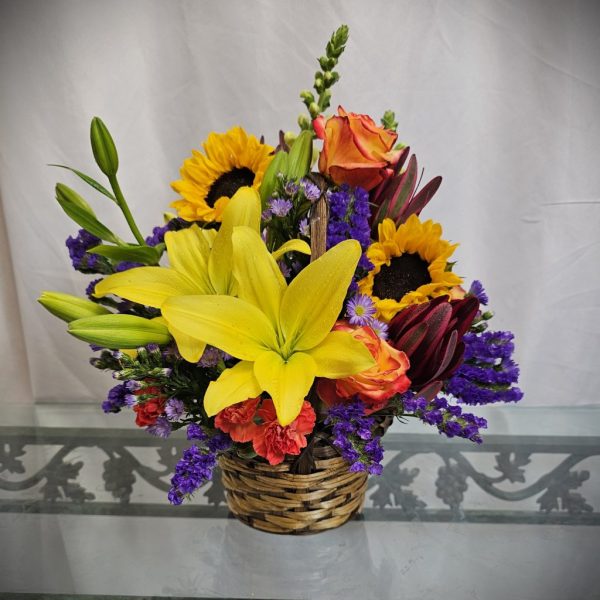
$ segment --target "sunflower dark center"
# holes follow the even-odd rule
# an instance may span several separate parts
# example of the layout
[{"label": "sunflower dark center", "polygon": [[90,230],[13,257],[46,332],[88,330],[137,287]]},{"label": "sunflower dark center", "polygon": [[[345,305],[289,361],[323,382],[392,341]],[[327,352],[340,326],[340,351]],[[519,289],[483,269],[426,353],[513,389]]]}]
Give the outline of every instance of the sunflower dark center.
[{"label": "sunflower dark center", "polygon": [[382,266],[379,273],[374,277],[373,294],[381,299],[388,298],[398,301],[407,293],[415,290],[420,286],[426,284],[431,283],[431,279],[428,269],[428,263],[417,254],[405,253],[398,257],[393,257],[389,266],[385,265]]},{"label": "sunflower dark center", "polygon": [[205,199],[206,202],[212,209],[218,199],[223,196],[232,197],[240,187],[248,186],[252,186],[255,176],[254,172],[250,169],[246,167],[235,168],[222,175],[213,182]]}]

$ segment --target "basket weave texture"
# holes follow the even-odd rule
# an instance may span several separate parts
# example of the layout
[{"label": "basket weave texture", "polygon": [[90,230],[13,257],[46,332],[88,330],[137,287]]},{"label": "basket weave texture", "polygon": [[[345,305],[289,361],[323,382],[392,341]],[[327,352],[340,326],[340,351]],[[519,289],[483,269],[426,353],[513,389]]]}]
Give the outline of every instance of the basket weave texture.
[{"label": "basket weave texture", "polygon": [[233,455],[221,455],[219,462],[229,507],[234,516],[251,527],[272,533],[287,534],[309,534],[339,527],[359,511],[363,504],[367,485],[367,474],[349,472],[348,463],[331,448],[325,447],[314,450],[315,467],[313,472],[307,475],[290,473],[291,463],[286,462],[273,466],[255,461],[243,460]]}]

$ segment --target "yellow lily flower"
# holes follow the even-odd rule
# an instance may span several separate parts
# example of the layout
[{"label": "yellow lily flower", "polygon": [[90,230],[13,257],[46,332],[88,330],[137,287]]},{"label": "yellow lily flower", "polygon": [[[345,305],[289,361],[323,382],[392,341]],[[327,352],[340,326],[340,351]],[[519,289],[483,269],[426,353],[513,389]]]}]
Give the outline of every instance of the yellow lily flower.
[{"label": "yellow lily flower", "polygon": [[375,363],[368,349],[347,332],[331,331],[340,313],[345,295],[361,254],[360,245],[354,239],[341,242],[299,273],[288,286],[275,261],[256,231],[248,227],[238,226],[233,230],[233,273],[237,282],[238,298],[223,295],[171,297],[162,304],[162,313],[170,328],[186,332],[192,339],[201,339],[241,360],[234,367],[224,370],[218,379],[209,385],[204,400],[207,415],[213,416],[226,407],[266,392],[272,397],[280,425],[288,425],[296,418],[316,377],[343,378],[370,368]]},{"label": "yellow lily flower", "polygon": [[[165,241],[170,267],[139,267],[108,276],[96,285],[94,295],[98,297],[114,294],[128,300],[160,309],[167,298],[191,295],[236,295],[236,283],[232,275],[231,265],[233,249],[231,239],[234,227],[242,225],[247,226],[258,232],[260,227],[261,204],[258,192],[251,187],[243,187],[231,198],[223,213],[223,220],[219,231],[202,229],[195,225],[183,230],[165,233]],[[203,354],[206,344],[203,340],[191,337],[183,330],[169,323],[169,331],[175,339],[181,355],[189,362],[197,362]],[[286,252],[293,250],[310,254],[310,247],[302,240],[292,240],[282,245],[274,254],[277,259]]]}]

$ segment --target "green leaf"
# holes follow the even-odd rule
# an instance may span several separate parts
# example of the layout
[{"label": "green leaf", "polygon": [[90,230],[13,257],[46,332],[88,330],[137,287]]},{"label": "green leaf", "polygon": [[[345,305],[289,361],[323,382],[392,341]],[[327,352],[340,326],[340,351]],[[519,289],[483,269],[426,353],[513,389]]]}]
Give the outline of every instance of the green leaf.
[{"label": "green leaf", "polygon": [[261,201],[264,208],[275,187],[278,173],[284,173],[287,171],[288,159],[288,154],[283,151],[279,151],[274,157],[269,166],[265,172],[261,185],[260,190]]},{"label": "green leaf", "polygon": [[112,233],[108,228],[97,219],[94,212],[87,202],[78,194],[66,185],[60,183],[56,185],[56,198],[61,207],[68,216],[85,230],[99,238],[113,243],[118,245],[123,244],[123,241]]},{"label": "green leaf", "polygon": [[48,166],[63,168],[69,170],[74,173],[96,190],[110,199],[116,203],[117,201],[113,194],[109,191],[106,188],[89,176],[73,168],[64,165],[54,164],[49,164]]},{"label": "green leaf", "polygon": [[136,348],[152,343],[163,345],[170,341],[171,337],[166,326],[156,320],[149,320],[133,315],[112,314],[84,318],[73,321],[68,325],[68,332],[79,339],[111,349],[126,349]]},{"label": "green leaf", "polygon": [[116,175],[118,168],[118,154],[112,137],[106,126],[99,117],[94,117],[91,123],[90,136],[93,153],[97,164],[102,172],[109,178]]},{"label": "green leaf", "polygon": [[313,133],[310,131],[302,131],[295,140],[288,155],[287,168],[285,173],[289,179],[298,179],[305,176],[310,170],[312,161]]},{"label": "green leaf", "polygon": [[88,252],[101,255],[114,261],[126,261],[137,262],[149,265],[157,265],[160,259],[162,252],[153,247],[147,246],[110,246],[102,244],[88,250]]}]

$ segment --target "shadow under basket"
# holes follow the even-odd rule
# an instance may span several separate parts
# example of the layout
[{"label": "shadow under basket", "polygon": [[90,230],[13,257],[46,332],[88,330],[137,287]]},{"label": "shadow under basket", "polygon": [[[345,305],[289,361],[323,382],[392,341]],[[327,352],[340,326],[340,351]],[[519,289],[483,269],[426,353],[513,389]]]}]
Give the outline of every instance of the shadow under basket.
[{"label": "shadow under basket", "polygon": [[363,472],[356,473],[350,472],[348,463],[330,447],[319,447],[314,450],[314,470],[309,474],[290,474],[291,463],[286,462],[273,466],[255,461],[244,460],[232,455],[221,455],[219,461],[229,509],[237,519],[253,528],[272,533],[301,535],[320,532],[338,527],[344,524],[362,508],[367,485],[367,475]]}]

